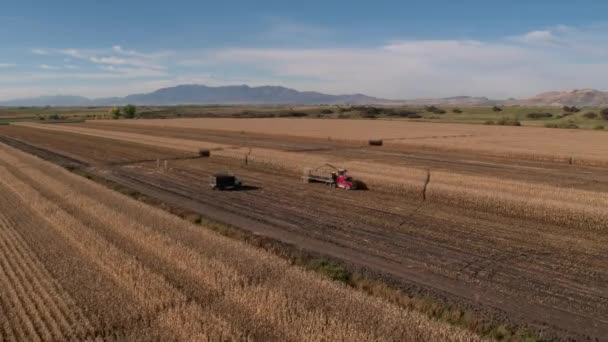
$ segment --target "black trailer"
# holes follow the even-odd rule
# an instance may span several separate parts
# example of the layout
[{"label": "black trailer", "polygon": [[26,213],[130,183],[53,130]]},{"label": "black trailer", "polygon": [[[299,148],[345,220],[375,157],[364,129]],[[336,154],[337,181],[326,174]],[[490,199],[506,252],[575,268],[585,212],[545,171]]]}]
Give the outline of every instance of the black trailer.
[{"label": "black trailer", "polygon": [[212,189],[216,190],[230,190],[239,189],[242,185],[239,179],[233,175],[224,173],[219,173],[221,174],[216,174],[211,177],[210,181],[210,185]]}]

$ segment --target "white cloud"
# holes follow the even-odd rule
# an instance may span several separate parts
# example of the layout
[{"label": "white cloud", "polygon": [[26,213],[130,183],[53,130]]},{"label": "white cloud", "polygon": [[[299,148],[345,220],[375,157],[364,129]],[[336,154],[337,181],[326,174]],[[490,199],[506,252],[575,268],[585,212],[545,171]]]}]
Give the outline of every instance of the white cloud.
[{"label": "white cloud", "polygon": [[114,57],[91,57],[90,60],[91,62],[100,64],[121,65],[127,64],[126,60],[120,58]]},{"label": "white cloud", "polygon": [[45,49],[32,49],[31,52],[36,55],[48,55],[52,54],[51,52]]},{"label": "white cloud", "polygon": [[40,64],[37,66],[41,69],[50,70],[57,70],[62,69],[59,67],[51,66],[47,64]]},{"label": "white cloud", "polygon": [[[295,47],[287,42],[279,47],[238,47],[210,49],[163,50],[143,52],[117,45],[101,49],[34,49],[31,53],[61,60],[47,62],[47,66],[62,63],[62,70],[47,69],[40,73],[0,75],[0,84],[11,85],[60,80],[75,80],[94,83],[97,88],[85,88],[77,94],[96,95],[88,93],[114,82],[115,95],[149,90],[153,87],[169,86],[184,83],[202,83],[212,85],[241,84],[246,83],[251,85],[278,84],[302,90],[316,90],[331,93],[364,93],[375,96],[391,98],[405,98],[465,95],[486,96],[496,98],[527,97],[543,91],[576,88],[608,88],[604,76],[608,70],[608,25],[597,25],[575,28],[561,25],[532,31],[491,41],[471,40],[395,40],[364,47],[326,47],[318,44],[312,47]],[[301,34],[310,37],[323,35],[323,30],[292,23],[276,21],[267,37],[278,37]],[[78,62],[62,61],[70,58]],[[74,72],[75,67],[79,67],[81,72]]]},{"label": "white cloud", "polygon": [[99,69],[112,73],[110,75],[120,76],[124,78],[147,77],[163,77],[168,75],[167,71],[156,69],[152,69],[132,67],[128,67],[109,65],[103,65]]},{"label": "white cloud", "polygon": [[608,69],[605,60],[608,53],[608,27],[573,28],[564,26],[557,26],[548,30],[533,31],[518,37],[510,37],[493,41],[457,40],[401,40],[366,48],[232,48],[212,52],[210,59],[216,63],[242,69],[250,68],[297,88],[335,93],[346,93],[361,92],[381,97],[402,98],[468,95],[485,96],[498,98],[517,97],[526,97],[548,90],[586,87],[607,88],[604,75]]},{"label": "white cloud", "polygon": [[557,39],[556,38],[551,30],[538,30],[536,31],[532,31],[525,34],[521,36],[515,38],[523,42],[532,43],[556,43]]},{"label": "white cloud", "polygon": [[156,69],[165,69],[161,62],[173,53],[170,51],[162,51],[148,54],[138,52],[134,50],[126,50],[119,46],[113,46],[112,48],[106,49],[77,49],[73,48],[63,49],[33,49],[32,53],[36,55],[45,56],[64,56],[64,62],[70,62],[72,58],[95,64],[124,65],[138,67]]},{"label": "white cloud", "polygon": [[62,49],[64,50],[59,50],[59,53],[65,55],[70,56],[76,58],[85,58],[84,54],[80,50],[74,49]]},{"label": "white cloud", "polygon": [[157,63],[148,61],[149,60],[138,58],[123,58],[111,56],[109,57],[93,57],[89,58],[90,61],[97,64],[115,65],[122,66],[131,66],[143,68],[154,69],[165,69],[166,67]]},{"label": "white cloud", "polygon": [[406,98],[424,96],[448,96],[468,93],[477,95],[502,96],[514,94],[521,95],[528,90],[519,83],[516,77],[520,73],[530,80],[533,74],[529,67],[543,58],[541,54],[520,47],[494,43],[484,43],[476,41],[402,41],[365,49],[259,49],[247,48],[222,50],[212,54],[212,58],[219,63],[250,66],[262,73],[269,73],[278,79],[287,79],[290,85],[333,93],[354,93],[361,92],[373,95],[394,98]]},{"label": "white cloud", "polygon": [[17,66],[17,64],[13,63],[0,63],[0,69],[2,69],[13,68]]}]

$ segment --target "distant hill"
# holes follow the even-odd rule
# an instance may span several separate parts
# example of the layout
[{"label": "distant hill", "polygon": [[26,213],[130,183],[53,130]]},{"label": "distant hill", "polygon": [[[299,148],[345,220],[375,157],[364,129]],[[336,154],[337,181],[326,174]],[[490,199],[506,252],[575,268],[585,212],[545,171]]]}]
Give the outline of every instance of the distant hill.
[{"label": "distant hill", "polygon": [[578,89],[576,90],[560,91],[543,93],[527,99],[522,100],[510,101],[514,104],[537,106],[577,106],[581,107],[590,106],[608,106],[608,92],[604,92],[591,89]]},{"label": "distant hill", "polygon": [[418,106],[427,105],[434,105],[457,106],[487,106],[499,104],[503,101],[497,100],[492,100],[485,97],[457,96],[456,97],[436,98],[427,98],[399,101],[406,105],[414,105]]},{"label": "distant hill", "polygon": [[224,105],[312,105],[323,104],[336,105],[340,104],[349,105],[404,105],[421,106],[425,105],[460,106],[524,105],[531,106],[608,106],[608,93],[591,89],[587,89],[551,92],[543,93],[527,99],[494,100],[483,97],[460,96],[441,98],[427,98],[407,100],[391,100],[373,97],[361,94],[339,95],[331,95],[318,92],[306,91],[301,91],[279,86],[269,86],[251,87],[246,85],[213,87],[202,85],[181,85],[172,87],[160,89],[150,93],[136,94],[120,97],[93,99],[77,96],[64,95],[54,96],[48,96],[0,102],[0,106],[103,106],[133,104],[138,105],[209,105],[213,104]]},{"label": "distant hill", "polygon": [[14,107],[23,106],[34,106],[38,107],[49,106],[87,106],[92,105],[93,101],[85,97],[66,95],[58,95],[54,96],[44,96],[33,98],[19,99],[0,102],[0,106]]},{"label": "distant hill", "polygon": [[250,104],[254,105],[271,104],[298,104],[305,105],[328,104],[349,104],[358,105],[391,103],[393,101],[367,96],[362,94],[342,95],[330,95],[317,92],[303,92],[279,86],[270,86],[252,87],[245,85],[234,86],[212,87],[201,85],[181,85],[173,87],[160,89],[150,93],[129,95],[125,97],[120,97],[96,99],[90,99],[74,96],[49,96],[0,102],[0,106],[80,106],[133,104],[138,105],[183,105],[190,104],[195,105],[218,104]]}]

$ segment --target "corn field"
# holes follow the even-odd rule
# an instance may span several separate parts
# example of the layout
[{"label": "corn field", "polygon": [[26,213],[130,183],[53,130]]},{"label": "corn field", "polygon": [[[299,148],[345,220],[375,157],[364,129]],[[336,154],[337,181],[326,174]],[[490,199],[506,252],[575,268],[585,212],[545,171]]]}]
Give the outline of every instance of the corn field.
[{"label": "corn field", "polygon": [[240,242],[235,241],[114,192],[51,164],[0,144],[0,341],[125,340],[173,340],[196,341],[256,340],[429,341],[434,340],[471,341],[479,339],[470,333],[371,297],[291,265],[278,257]]}]

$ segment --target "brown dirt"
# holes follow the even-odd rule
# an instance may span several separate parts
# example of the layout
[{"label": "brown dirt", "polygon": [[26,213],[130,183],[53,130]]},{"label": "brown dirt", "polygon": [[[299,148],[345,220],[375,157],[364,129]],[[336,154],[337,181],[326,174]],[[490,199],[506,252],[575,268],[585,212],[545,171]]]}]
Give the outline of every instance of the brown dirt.
[{"label": "brown dirt", "polygon": [[[229,158],[171,160],[168,172],[157,171],[155,162],[140,160],[173,152],[99,138],[13,127],[1,127],[0,134],[11,136],[94,165],[93,172],[149,195],[199,212],[205,216],[331,256],[379,273],[391,281],[395,281],[412,294],[427,295],[446,302],[465,306],[493,318],[546,331],[547,336],[586,338],[602,338],[608,335],[608,273],[605,249],[608,239],[605,232],[584,231],[429,203],[385,192],[370,191],[350,192],[329,189],[323,186],[302,184],[291,175],[274,170],[270,171],[255,163],[247,165]],[[542,162],[522,161],[414,150],[360,148],[302,138],[283,139],[258,135],[249,137],[248,144],[282,149],[319,149],[318,153],[337,154],[386,162],[415,164],[422,168],[439,168],[478,175],[490,174],[546,184],[577,187],[597,191],[605,191],[606,173],[601,169]],[[248,191],[214,192],[206,185],[208,175],[226,169],[234,172],[253,188]],[[243,138],[235,134],[215,132],[204,136],[207,141],[232,144]],[[101,145],[106,150],[104,155],[94,153]],[[207,134],[185,130],[187,134]],[[130,158],[136,163],[124,164]]]}]

